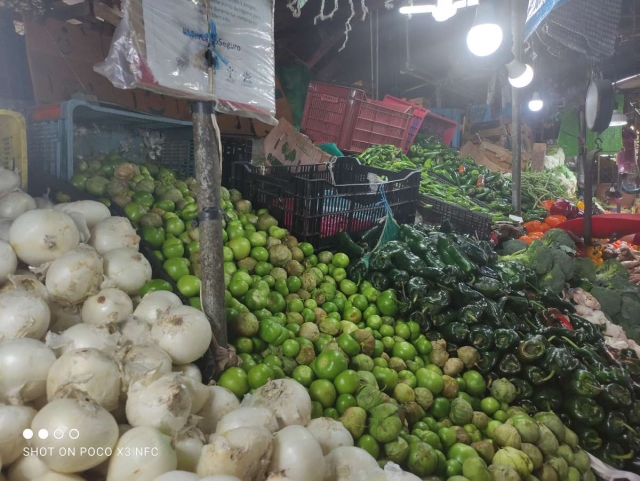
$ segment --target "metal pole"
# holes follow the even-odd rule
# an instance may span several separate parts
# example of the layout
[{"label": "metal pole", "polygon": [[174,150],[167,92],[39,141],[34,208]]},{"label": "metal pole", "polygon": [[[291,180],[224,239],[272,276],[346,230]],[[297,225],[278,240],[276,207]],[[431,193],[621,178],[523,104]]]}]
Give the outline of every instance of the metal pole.
[{"label": "metal pole", "polygon": [[376,10],[376,94],[375,99],[379,101],[379,10]]},{"label": "metal pole", "polygon": [[[209,319],[214,337],[214,347],[228,348],[227,335],[227,326],[225,316],[225,292],[223,269],[223,234],[220,191],[221,187],[221,153],[218,146],[218,141],[213,127],[212,116],[214,112],[212,102],[192,102],[192,115],[194,135],[194,146],[198,205],[200,209],[199,218],[200,246],[202,277],[201,301],[204,312]],[[220,357],[219,351],[216,356]]]},{"label": "metal pole", "polygon": [[373,21],[373,14],[369,14],[370,26],[370,44],[371,50],[370,54],[371,58],[371,92],[373,96],[375,92],[375,75],[374,52],[374,44]]},{"label": "metal pole", "polygon": [[[517,215],[521,215],[521,145],[522,141],[521,136],[521,97],[519,89],[512,87],[512,121],[511,136],[512,158],[512,205]],[[511,18],[513,41],[513,53],[517,61],[521,61],[521,45],[523,41],[523,36],[520,11],[521,0],[511,0]]]}]

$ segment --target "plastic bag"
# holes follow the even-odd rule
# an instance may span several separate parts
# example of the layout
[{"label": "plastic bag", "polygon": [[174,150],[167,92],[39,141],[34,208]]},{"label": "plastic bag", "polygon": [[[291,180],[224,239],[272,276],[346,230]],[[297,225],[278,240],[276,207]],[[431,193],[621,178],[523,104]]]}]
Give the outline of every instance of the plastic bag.
[{"label": "plastic bag", "polygon": [[255,0],[240,2],[236,0],[124,0],[123,5],[123,18],[116,30],[109,53],[104,62],[94,67],[95,71],[107,77],[115,87],[125,89],[142,88],[170,96],[205,101],[214,101],[218,112],[253,118],[275,125],[275,101],[274,0]]}]

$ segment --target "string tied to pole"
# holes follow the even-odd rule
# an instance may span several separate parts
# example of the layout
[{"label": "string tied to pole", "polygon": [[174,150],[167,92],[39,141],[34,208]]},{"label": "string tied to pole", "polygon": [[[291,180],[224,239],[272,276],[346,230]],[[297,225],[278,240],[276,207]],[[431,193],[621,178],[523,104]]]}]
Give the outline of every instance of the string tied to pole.
[{"label": "string tied to pole", "polygon": [[215,21],[211,20],[209,22],[209,31],[206,33],[199,33],[189,29],[184,28],[183,33],[187,36],[191,38],[207,41],[207,47],[204,54],[208,66],[212,67],[217,71],[220,67],[220,63],[227,65],[229,64],[229,60],[222,55],[216,48],[219,38]]}]

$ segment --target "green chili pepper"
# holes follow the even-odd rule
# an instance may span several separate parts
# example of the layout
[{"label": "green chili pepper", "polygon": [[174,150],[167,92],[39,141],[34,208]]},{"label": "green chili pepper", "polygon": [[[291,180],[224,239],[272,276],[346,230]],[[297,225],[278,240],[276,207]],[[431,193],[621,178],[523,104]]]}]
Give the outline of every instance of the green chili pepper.
[{"label": "green chili pepper", "polygon": [[588,426],[597,426],[604,420],[605,412],[603,408],[593,399],[582,396],[570,396],[565,402],[565,411],[575,420]]},{"label": "green chili pepper", "polygon": [[539,386],[550,380],[555,374],[554,372],[550,373],[545,372],[541,367],[533,365],[526,365],[523,371],[525,379],[533,385],[535,386]]},{"label": "green chili pepper", "polygon": [[617,469],[624,469],[625,461],[633,459],[634,454],[633,451],[627,452],[620,444],[613,442],[607,442],[601,449],[596,452],[597,457],[606,463]]},{"label": "green chili pepper", "polygon": [[479,317],[483,314],[484,310],[482,306],[475,304],[465,306],[458,311],[458,316],[459,320],[466,323],[471,324],[479,322]]},{"label": "green chili pepper", "polygon": [[608,411],[605,416],[600,428],[605,434],[611,438],[617,438],[627,431],[629,431],[636,435],[636,430],[629,425],[627,418],[623,412],[619,411]]},{"label": "green chili pepper", "polygon": [[518,359],[523,363],[531,363],[540,359],[544,356],[550,346],[546,338],[540,335],[534,335],[519,344],[517,351]]},{"label": "green chili pepper", "polygon": [[627,388],[615,383],[612,383],[605,386],[598,397],[598,401],[604,405],[614,408],[626,408],[631,406],[632,400],[631,392]]},{"label": "green chili pepper", "polygon": [[601,385],[597,380],[594,374],[586,370],[579,369],[573,373],[570,386],[573,393],[580,396],[590,397],[592,398],[601,393],[603,389]]},{"label": "green chili pepper", "polygon": [[522,379],[514,377],[510,377],[509,380],[516,388],[516,401],[521,401],[525,399],[529,399],[533,396],[534,390],[533,386],[528,382]]},{"label": "green chili pepper", "polygon": [[445,340],[452,343],[460,345],[468,341],[470,332],[466,324],[459,322],[452,322],[441,329],[442,334]]},{"label": "green chili pepper", "polygon": [[520,338],[517,332],[512,330],[506,329],[498,329],[494,331],[494,340],[496,349],[500,351],[510,351],[518,345]]},{"label": "green chili pepper", "polygon": [[495,352],[490,351],[482,353],[481,359],[476,363],[476,369],[483,374],[487,374],[492,371],[495,366],[497,362],[497,358],[498,354]]},{"label": "green chili pepper", "polygon": [[591,452],[597,450],[601,447],[603,443],[602,439],[596,430],[583,424],[574,422],[572,425],[572,429],[578,436],[579,441],[579,445],[584,449]]},{"label": "green chili pepper", "polygon": [[470,330],[470,335],[469,339],[471,343],[474,347],[480,351],[484,352],[493,350],[494,344],[494,335],[492,331],[488,326],[482,325],[474,325]]},{"label": "green chili pepper", "polygon": [[517,357],[513,354],[509,353],[504,356],[498,364],[497,370],[500,375],[507,377],[513,376],[519,374],[522,370],[522,366]]},{"label": "green chili pepper", "polygon": [[486,297],[491,298],[495,298],[499,296],[504,293],[504,287],[502,283],[498,280],[487,277],[481,276],[473,283],[473,288],[482,294]]},{"label": "green chili pepper", "polygon": [[533,402],[539,411],[552,411],[557,412],[562,406],[562,393],[558,388],[551,386],[547,386],[534,390]]},{"label": "green chili pepper", "polygon": [[432,291],[426,296],[420,299],[419,300],[420,306],[432,315],[438,314],[444,310],[450,305],[451,297],[449,290],[440,289]]}]

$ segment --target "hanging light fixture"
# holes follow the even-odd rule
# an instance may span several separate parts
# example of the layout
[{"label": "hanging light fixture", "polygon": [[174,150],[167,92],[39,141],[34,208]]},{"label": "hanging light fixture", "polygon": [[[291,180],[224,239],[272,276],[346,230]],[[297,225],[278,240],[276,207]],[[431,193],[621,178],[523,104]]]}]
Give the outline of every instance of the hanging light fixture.
[{"label": "hanging light fixture", "polygon": [[544,107],[544,103],[539,93],[535,92],[531,98],[528,105],[529,109],[533,112],[537,112],[541,110]]},{"label": "hanging light fixture", "polygon": [[454,16],[457,10],[453,3],[453,0],[438,0],[436,7],[432,14],[435,20],[439,22],[445,21]]},{"label": "hanging light fixture", "polygon": [[479,4],[479,0],[437,0],[437,4],[413,5],[404,6],[399,9],[399,13],[409,15],[427,13],[432,13],[435,20],[438,21],[444,21],[452,17],[456,13],[457,9],[473,6],[477,6]]},{"label": "hanging light fixture", "polygon": [[492,0],[485,0],[477,7],[475,22],[467,36],[467,45],[469,49],[474,55],[482,57],[490,55],[497,51],[502,43],[503,37],[503,33],[502,29],[496,22]]},{"label": "hanging light fixture", "polygon": [[523,88],[529,85],[533,79],[534,75],[533,69],[530,65],[517,61],[515,59],[507,65],[508,79],[510,84],[515,88]]},{"label": "hanging light fixture", "polygon": [[609,125],[611,127],[618,127],[627,125],[628,121],[626,115],[622,113],[620,113],[616,110],[614,110],[613,113],[611,121]]}]

